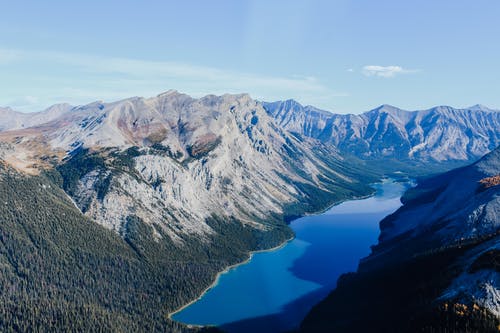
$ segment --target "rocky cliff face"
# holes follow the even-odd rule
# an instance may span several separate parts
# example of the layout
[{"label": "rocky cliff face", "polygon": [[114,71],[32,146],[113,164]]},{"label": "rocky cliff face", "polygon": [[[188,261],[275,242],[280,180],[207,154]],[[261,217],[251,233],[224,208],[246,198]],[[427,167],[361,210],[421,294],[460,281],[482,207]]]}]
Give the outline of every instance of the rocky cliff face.
[{"label": "rocky cliff face", "polygon": [[[119,233],[126,233],[128,217],[133,216],[152,226],[156,235],[165,234],[181,245],[184,237],[197,237],[202,240],[215,231],[206,222],[214,216],[223,220],[233,219],[258,230],[269,231],[287,213],[284,209],[313,199],[313,190],[327,201],[338,200],[347,195],[359,195],[370,191],[368,187],[360,182],[365,176],[356,177],[356,168],[342,165],[342,158],[333,147],[324,145],[317,141],[290,133],[276,125],[260,104],[246,95],[207,96],[197,100],[173,90],[153,98],[134,98],[107,104],[99,102],[74,108],[58,106],[28,119],[27,115],[14,113],[0,122],[5,130],[0,133],[0,139],[3,143],[2,157],[13,166],[32,173],[41,168],[49,169],[55,166],[62,174],[64,187],[81,211],[99,223]],[[320,209],[312,203],[308,210]]]},{"label": "rocky cliff face", "polygon": [[371,111],[358,115],[343,115],[329,113],[310,106],[305,107],[292,100],[282,102],[264,103],[265,110],[281,125],[286,129],[336,145],[342,152],[354,154],[360,158],[375,159],[393,158],[427,162],[466,161],[475,160],[500,145],[500,135],[497,130],[500,126],[500,112],[478,105],[464,109],[456,109],[445,105],[422,111],[405,111],[389,105],[383,105]]}]

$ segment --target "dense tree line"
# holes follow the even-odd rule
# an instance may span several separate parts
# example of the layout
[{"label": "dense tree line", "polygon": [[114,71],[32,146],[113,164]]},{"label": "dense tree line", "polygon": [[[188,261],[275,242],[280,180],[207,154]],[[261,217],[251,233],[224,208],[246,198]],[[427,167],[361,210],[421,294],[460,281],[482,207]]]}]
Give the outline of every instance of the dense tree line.
[{"label": "dense tree line", "polygon": [[[288,216],[271,215],[266,219],[254,217],[256,221],[268,226],[267,232],[243,225],[238,221],[213,216],[206,221],[216,233],[205,243],[193,237],[184,236],[182,245],[176,244],[164,233],[160,239],[153,237],[152,228],[135,216],[129,216],[120,235],[108,230],[85,217],[74,205],[68,196],[74,194],[80,178],[92,170],[99,170],[98,194],[104,198],[112,176],[124,171],[136,177],[133,158],[145,153],[133,147],[123,152],[109,150],[94,152],[78,148],[63,164],[38,176],[26,176],[0,165],[0,331],[131,332],[178,332],[189,331],[186,327],[168,319],[167,314],[198,296],[214,279],[216,274],[228,266],[242,261],[248,257],[249,251],[274,247],[293,235],[285,222],[293,217],[323,209],[334,202],[372,192],[367,183],[376,179],[374,175],[366,175],[365,182],[349,182],[325,170],[322,189],[306,184],[291,181],[300,192],[297,203],[285,207]],[[304,173],[294,155],[293,146],[288,153],[298,172]],[[333,158],[328,163],[340,163]],[[346,169],[339,164],[335,167]]]},{"label": "dense tree line", "polygon": [[[97,332],[184,331],[185,327],[168,320],[167,314],[195,297],[213,281],[216,273],[227,266],[243,260],[248,254],[248,250],[257,246],[254,230],[235,223],[233,229],[225,229],[225,237],[211,240],[215,246],[203,246],[194,240],[186,239],[183,248],[176,247],[165,234],[161,241],[152,240],[150,227],[135,218],[130,219],[130,231],[124,239],[84,217],[68,199],[64,192],[43,176],[27,177],[2,169],[0,173],[0,331],[93,331]],[[288,236],[274,233],[262,237],[270,239],[268,244],[280,242]],[[215,226],[224,222],[213,219],[210,223]]]}]

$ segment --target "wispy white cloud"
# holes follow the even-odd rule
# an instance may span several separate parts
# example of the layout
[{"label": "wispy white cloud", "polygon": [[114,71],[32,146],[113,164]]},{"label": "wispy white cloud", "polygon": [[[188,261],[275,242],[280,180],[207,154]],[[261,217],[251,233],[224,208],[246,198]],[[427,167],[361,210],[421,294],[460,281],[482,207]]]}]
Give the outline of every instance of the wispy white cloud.
[{"label": "wispy white cloud", "polygon": [[[337,97],[347,96],[347,93],[333,91],[315,77],[301,75],[279,76],[233,71],[214,67],[175,62],[146,60],[42,51],[0,50],[0,54],[15,54],[16,66],[36,69],[27,78],[31,85],[37,83],[36,92],[24,91],[18,96],[13,96],[18,103],[27,94],[38,97],[40,103],[34,103],[31,108],[46,106],[50,103],[57,102],[84,103],[99,99],[109,101],[132,96],[151,96],[169,89],[175,89],[197,97],[208,94],[240,93],[245,92],[250,93],[254,98],[264,100],[274,100],[294,97],[303,103],[321,106],[331,105]],[[8,102],[0,100],[0,104]]]},{"label": "wispy white cloud", "polygon": [[[175,62],[140,60],[121,58],[110,58],[87,56],[64,55],[58,54],[55,58],[61,61],[78,67],[91,73],[113,76],[119,74],[124,75],[114,78],[124,82],[128,80],[135,81],[153,80],[149,82],[164,82],[172,84],[178,83],[182,85],[187,83],[194,85],[192,90],[205,91],[204,93],[213,93],[213,90],[224,90],[225,92],[260,91],[275,89],[296,91],[323,92],[328,89],[314,77],[300,77],[295,75],[290,77],[279,77],[240,72],[234,72],[212,67],[195,65]],[[206,89],[199,89],[202,85]]]},{"label": "wispy white cloud", "polygon": [[415,73],[419,70],[410,69],[406,69],[400,66],[393,66],[395,65],[389,66],[368,65],[363,67],[362,72],[365,76],[376,76],[386,78],[391,78],[401,74],[406,74]]}]

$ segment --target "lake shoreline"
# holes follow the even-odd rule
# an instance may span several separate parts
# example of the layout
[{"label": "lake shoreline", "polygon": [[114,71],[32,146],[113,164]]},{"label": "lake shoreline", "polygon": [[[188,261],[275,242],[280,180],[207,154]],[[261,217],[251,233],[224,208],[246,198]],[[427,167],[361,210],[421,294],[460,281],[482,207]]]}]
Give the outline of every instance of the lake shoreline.
[{"label": "lake shoreline", "polygon": [[[222,326],[230,332],[254,332],[273,333],[278,326],[284,331],[292,329],[308,314],[302,308],[312,306],[319,302],[325,291],[317,291],[319,286],[334,282],[344,273],[355,271],[361,259],[368,255],[370,246],[375,244],[380,233],[379,224],[381,219],[394,211],[402,204],[399,199],[408,188],[408,183],[396,182],[389,177],[371,185],[373,193],[335,202],[318,212],[302,214],[288,223],[293,232],[293,237],[279,245],[269,249],[252,251],[246,260],[226,268],[217,275],[216,281],[195,300],[169,315],[172,320],[189,328],[217,327]],[[332,263],[325,267],[320,267],[316,262]],[[260,328],[255,331],[248,331],[245,327]],[[254,257],[253,253],[268,252]],[[248,286],[246,291],[241,289],[242,285]],[[332,259],[332,255],[343,259]],[[232,269],[245,264],[243,268]],[[193,308],[189,306],[199,301]],[[207,294],[213,288],[212,292]]]},{"label": "lake shoreline", "polygon": [[367,199],[374,196],[376,194],[376,190],[372,193],[364,196],[354,197],[350,199],[346,199],[336,202],[324,209],[322,209],[318,211],[310,213],[306,213],[295,219],[291,221],[288,225],[289,225],[294,221],[303,217],[319,215],[324,213],[328,211],[334,207],[342,204],[349,201],[354,201]]},{"label": "lake shoreline", "polygon": [[[213,282],[206,288],[202,292],[199,296],[179,308],[178,309],[167,314],[167,318],[170,320],[175,321],[172,317],[198,301],[205,296],[205,294],[218,285],[221,276],[227,273],[231,270],[239,266],[246,264],[250,262],[254,254],[273,251],[277,250],[282,248],[295,239],[295,233],[292,237],[284,241],[280,244],[272,248],[252,251],[249,252],[249,257],[243,261],[229,266],[222,271],[218,272]],[[374,190],[373,193],[363,196],[355,197],[335,202],[325,208],[315,212],[309,213],[305,213],[286,224],[290,227],[291,223],[296,220],[308,216],[312,216],[322,214],[336,206],[348,201],[353,201],[366,199],[372,197],[376,194],[376,190]],[[179,322],[186,325],[189,327],[207,327],[207,325],[198,325],[188,324]]]},{"label": "lake shoreline", "polygon": [[[195,299],[184,305],[178,309],[172,312],[168,313],[167,317],[171,320],[176,321],[171,317],[200,300],[205,294],[218,285],[221,276],[227,273],[231,270],[239,266],[246,264],[251,261],[254,254],[260,253],[274,251],[282,248],[295,239],[295,234],[292,237],[284,241],[278,245],[274,247],[268,249],[264,249],[260,250],[250,251],[248,258],[241,262],[231,265],[227,267],[223,270],[217,273],[215,279],[210,286],[203,290],[201,294]],[[208,325],[194,325],[188,324],[182,323],[191,327],[204,327]]]}]

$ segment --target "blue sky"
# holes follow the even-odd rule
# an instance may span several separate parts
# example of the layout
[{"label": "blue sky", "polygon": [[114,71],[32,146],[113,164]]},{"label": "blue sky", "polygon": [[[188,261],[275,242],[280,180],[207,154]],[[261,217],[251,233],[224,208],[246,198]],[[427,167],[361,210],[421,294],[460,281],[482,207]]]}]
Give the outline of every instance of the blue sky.
[{"label": "blue sky", "polygon": [[257,99],[270,100],[293,98],[304,104],[310,104],[340,113],[359,113],[385,103],[408,109],[420,109],[442,104],[463,107],[479,103],[500,109],[500,0],[427,0],[413,1],[391,0],[324,1],[264,0],[201,0],[165,1],[147,0],[27,1],[0,1],[0,106],[9,106],[22,111],[40,110],[59,101],[81,104],[97,100],[111,101],[131,96],[152,96],[172,88],[196,96],[215,94],[247,92]]}]

